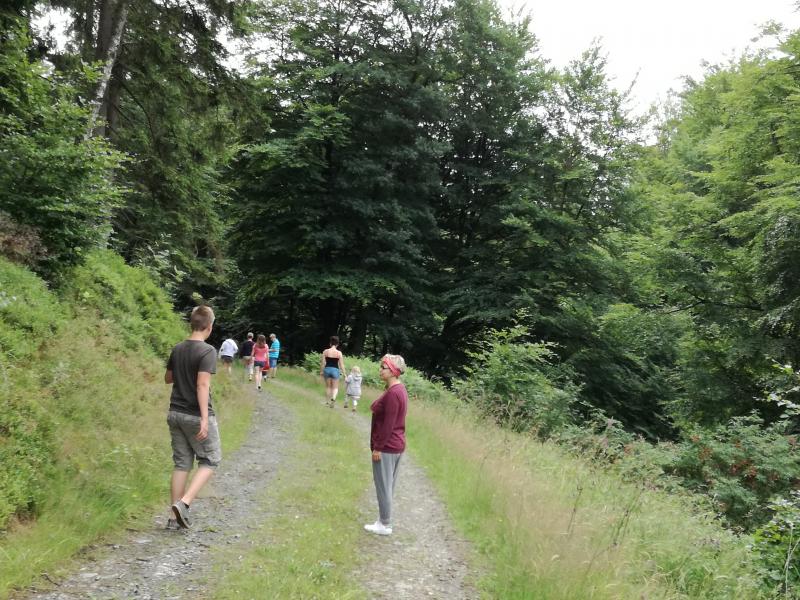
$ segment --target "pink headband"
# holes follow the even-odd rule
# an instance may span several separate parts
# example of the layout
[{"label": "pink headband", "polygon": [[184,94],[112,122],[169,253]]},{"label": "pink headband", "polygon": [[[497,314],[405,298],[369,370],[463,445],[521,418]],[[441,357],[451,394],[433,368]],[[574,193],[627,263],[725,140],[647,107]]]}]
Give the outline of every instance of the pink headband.
[{"label": "pink headband", "polygon": [[400,369],[387,357],[384,357],[383,361],[384,365],[388,368],[394,377],[399,377],[401,373]]}]

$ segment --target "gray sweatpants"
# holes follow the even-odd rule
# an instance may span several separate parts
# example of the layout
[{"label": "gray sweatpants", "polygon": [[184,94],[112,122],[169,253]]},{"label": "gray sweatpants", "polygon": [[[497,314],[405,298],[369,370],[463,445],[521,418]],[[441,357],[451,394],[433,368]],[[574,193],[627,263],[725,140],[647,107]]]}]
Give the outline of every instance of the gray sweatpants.
[{"label": "gray sweatpants", "polygon": [[378,501],[380,522],[386,526],[391,526],[391,513],[393,493],[399,470],[399,464],[403,453],[386,453],[382,452],[380,461],[376,462],[372,461],[373,475]]}]

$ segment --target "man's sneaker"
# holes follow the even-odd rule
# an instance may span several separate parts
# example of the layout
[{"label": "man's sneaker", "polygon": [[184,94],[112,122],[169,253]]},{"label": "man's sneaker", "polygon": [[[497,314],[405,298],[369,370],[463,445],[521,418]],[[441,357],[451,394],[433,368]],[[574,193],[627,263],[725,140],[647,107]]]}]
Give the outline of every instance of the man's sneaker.
[{"label": "man's sneaker", "polygon": [[189,507],[183,501],[179,500],[174,504],[172,506],[172,510],[177,522],[181,527],[186,528],[190,528],[191,524],[189,516]]},{"label": "man's sneaker", "polygon": [[363,528],[367,531],[379,535],[387,536],[392,534],[392,528],[384,525],[379,521],[374,522],[376,523],[370,524],[366,524]]},{"label": "man's sneaker", "polygon": [[177,520],[173,518],[169,518],[166,525],[165,529],[167,530],[176,531],[180,529],[180,527],[178,524]]}]

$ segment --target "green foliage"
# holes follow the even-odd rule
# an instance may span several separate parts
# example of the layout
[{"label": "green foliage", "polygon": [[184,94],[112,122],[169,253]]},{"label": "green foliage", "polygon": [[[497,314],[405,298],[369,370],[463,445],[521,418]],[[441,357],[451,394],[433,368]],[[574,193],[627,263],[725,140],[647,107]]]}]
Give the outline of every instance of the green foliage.
[{"label": "green foliage", "polygon": [[475,404],[485,414],[498,423],[517,431],[534,431],[540,438],[545,438],[562,429],[574,421],[573,406],[577,399],[578,388],[552,365],[557,357],[551,345],[543,343],[533,343],[521,341],[522,329],[518,327],[508,332],[494,332],[486,338],[483,351],[472,354],[473,364],[468,369],[468,378],[455,386],[456,395],[467,403]]},{"label": "green foliage", "polygon": [[109,251],[95,251],[87,256],[84,264],[73,270],[63,292],[73,303],[115,324],[121,338],[121,347],[144,348],[161,356],[166,356],[170,349],[185,333],[185,329],[173,312],[168,298],[145,271],[127,266],[121,257]]},{"label": "green foliage", "polygon": [[55,473],[56,468],[53,459],[56,446],[54,435],[54,426],[51,415],[35,404],[21,398],[9,378],[1,361],[0,368],[4,368],[0,402],[0,533],[12,517],[28,518],[37,513],[46,497],[46,483]]},{"label": "green foliage", "polygon": [[26,269],[12,264],[0,256],[0,348],[2,352],[0,356],[0,364],[30,359],[57,334],[65,319],[64,308],[42,280]]},{"label": "green foliage", "polygon": [[783,424],[765,427],[762,419],[755,415],[733,418],[729,423],[710,430],[698,428],[686,434],[687,439],[679,444],[679,450],[673,462],[665,466],[667,473],[680,477],[689,489],[710,495],[729,524],[750,529],[765,522],[769,516],[768,501],[775,496],[787,494],[800,480],[800,452],[796,437],[787,435]]},{"label": "green foliage", "polygon": [[66,323],[64,308],[41,279],[26,270],[0,258],[0,373],[0,530],[12,516],[26,517],[37,510],[42,499],[44,481],[53,473],[52,453],[55,449],[52,416],[20,394],[19,386],[31,381],[17,379],[15,364],[36,365]]},{"label": "green foliage", "polygon": [[767,507],[773,516],[769,522],[755,532],[753,547],[760,555],[766,585],[784,597],[793,597],[797,590],[800,590],[800,562],[798,562],[798,550],[800,546],[800,491],[795,490],[786,498],[778,498],[771,501]]},{"label": "green foliage", "polygon": [[8,217],[21,226],[30,228],[42,242],[45,251],[39,263],[39,267],[55,277],[66,266],[80,261],[83,255],[94,247],[105,244],[111,229],[110,217],[120,198],[120,189],[112,182],[112,176],[123,160],[103,139],[84,139],[89,111],[76,103],[77,86],[97,75],[88,69],[77,76],[74,82],[50,72],[41,62],[30,61],[26,52],[30,42],[27,30],[19,22],[0,34],[0,217]]},{"label": "green foliage", "polygon": [[677,363],[682,388],[677,410],[683,420],[719,423],[761,407],[753,402],[771,375],[771,360],[796,363],[800,355],[798,343],[798,294],[797,249],[800,206],[793,188],[798,172],[797,141],[800,137],[796,109],[800,79],[794,67],[800,54],[800,38],[796,31],[779,42],[783,55],[762,52],[744,56],[730,64],[710,67],[703,81],[687,83],[677,111],[663,125],[661,147],[651,153],[640,169],[643,181],[638,191],[652,207],[649,285],[662,291],[656,300],[665,310],[686,312],[695,326],[684,339]]}]

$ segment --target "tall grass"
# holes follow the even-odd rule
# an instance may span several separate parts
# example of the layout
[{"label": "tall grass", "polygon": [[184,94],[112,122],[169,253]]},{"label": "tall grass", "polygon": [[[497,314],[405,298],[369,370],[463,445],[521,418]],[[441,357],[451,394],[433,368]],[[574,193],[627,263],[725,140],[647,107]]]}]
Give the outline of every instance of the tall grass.
[{"label": "tall grass", "polygon": [[418,402],[409,410],[409,445],[415,458],[423,464],[443,495],[458,527],[474,542],[491,567],[481,586],[490,597],[552,599],[597,598],[759,598],[759,581],[745,542],[719,526],[711,515],[694,512],[685,499],[624,482],[616,474],[594,469],[552,444],[536,442],[532,437],[501,430],[467,410],[448,405]]},{"label": "tall grass", "polygon": [[321,384],[314,377],[288,369],[281,369],[278,379],[269,383],[267,389],[296,414],[298,444],[293,448],[289,461],[282,467],[263,501],[276,508],[275,512],[254,535],[252,549],[242,556],[239,548],[217,561],[217,581],[209,596],[220,600],[246,598],[350,599],[365,598],[366,594],[350,573],[360,559],[357,540],[364,535],[358,508],[359,501],[370,483],[369,455],[365,439],[360,441],[338,411],[331,411],[322,406]]}]

